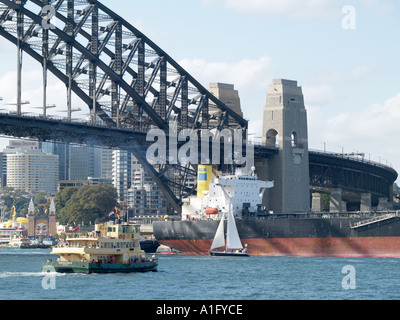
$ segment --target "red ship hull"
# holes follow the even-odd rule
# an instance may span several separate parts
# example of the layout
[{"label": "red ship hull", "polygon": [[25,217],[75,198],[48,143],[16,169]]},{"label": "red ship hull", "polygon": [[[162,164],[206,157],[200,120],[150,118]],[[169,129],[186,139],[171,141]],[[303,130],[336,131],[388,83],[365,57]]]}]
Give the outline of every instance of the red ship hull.
[{"label": "red ship hull", "polygon": [[[369,238],[323,238],[317,239],[303,238],[259,239],[242,239],[242,243],[248,245],[248,253],[252,256],[287,256],[310,257],[391,257],[400,258],[400,237],[385,237],[381,238],[371,237]],[[208,240],[162,240],[162,244],[181,251],[185,255],[209,255],[212,239]]]},{"label": "red ship hull", "polygon": [[[385,220],[371,223],[365,223],[366,219],[362,217],[356,218],[338,218],[284,219],[236,220],[238,231],[243,245],[247,244],[249,254],[253,256],[285,256],[320,257],[400,257],[400,215],[388,216]],[[154,234],[159,243],[179,250],[185,255],[208,255],[219,221],[197,221],[193,222],[177,221],[175,222],[157,222],[153,223]],[[365,224],[355,227],[360,221]]]}]

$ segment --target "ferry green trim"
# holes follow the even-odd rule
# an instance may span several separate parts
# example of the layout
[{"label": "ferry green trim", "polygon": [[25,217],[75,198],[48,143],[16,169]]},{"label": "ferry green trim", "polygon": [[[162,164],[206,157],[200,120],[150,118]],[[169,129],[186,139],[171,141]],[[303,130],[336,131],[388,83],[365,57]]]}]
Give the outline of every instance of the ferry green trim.
[{"label": "ferry green trim", "polygon": [[146,262],[118,263],[99,263],[77,262],[45,262],[42,266],[42,271],[46,272],[69,273],[81,273],[86,274],[99,273],[103,274],[110,273],[124,273],[157,271],[158,263],[157,259],[151,259]]}]

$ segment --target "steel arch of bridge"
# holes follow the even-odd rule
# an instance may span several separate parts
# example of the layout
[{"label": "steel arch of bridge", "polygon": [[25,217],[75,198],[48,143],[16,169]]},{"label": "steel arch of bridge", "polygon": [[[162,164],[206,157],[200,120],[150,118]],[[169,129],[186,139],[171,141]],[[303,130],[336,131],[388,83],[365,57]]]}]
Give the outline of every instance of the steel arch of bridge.
[{"label": "steel arch of bridge", "polygon": [[[65,84],[67,89],[67,121],[71,121],[74,110],[72,104],[72,92],[88,106],[93,126],[99,122],[109,127],[137,132],[145,132],[154,127],[167,131],[171,122],[176,123],[179,129],[247,129],[248,122],[226,106],[209,92],[166,53],[142,33],[117,14],[96,0],[0,0],[0,35],[16,45],[18,49],[19,71],[19,84],[22,65],[22,54],[26,53],[41,64],[43,69],[43,116],[46,117],[46,107],[47,73],[50,72]],[[148,164],[145,158],[136,152],[139,162],[147,168],[155,181],[162,189],[176,209],[179,209],[180,199],[194,190],[185,189],[189,168],[176,166],[173,170],[184,173],[171,178],[168,168],[154,167]],[[17,101],[17,116],[22,115],[21,104],[20,83]]]}]

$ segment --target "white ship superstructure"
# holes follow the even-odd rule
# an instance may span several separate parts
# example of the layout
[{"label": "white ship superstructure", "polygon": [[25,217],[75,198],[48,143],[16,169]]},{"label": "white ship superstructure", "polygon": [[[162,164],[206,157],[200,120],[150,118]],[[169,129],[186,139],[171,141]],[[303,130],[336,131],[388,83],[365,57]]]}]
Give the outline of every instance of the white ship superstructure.
[{"label": "white ship superstructure", "polygon": [[[217,220],[221,218],[223,214],[228,212],[230,201],[232,201],[233,215],[239,218],[249,214],[254,214],[258,212],[262,209],[262,203],[264,192],[268,189],[274,187],[274,182],[268,181],[263,181],[258,179],[252,167],[252,174],[243,174],[240,170],[236,170],[235,174],[225,174],[221,175],[209,184],[209,190],[203,191],[205,197],[192,197],[184,200],[184,204],[182,208],[182,220],[201,219],[213,219]],[[222,186],[226,189],[227,195],[225,195]]]}]

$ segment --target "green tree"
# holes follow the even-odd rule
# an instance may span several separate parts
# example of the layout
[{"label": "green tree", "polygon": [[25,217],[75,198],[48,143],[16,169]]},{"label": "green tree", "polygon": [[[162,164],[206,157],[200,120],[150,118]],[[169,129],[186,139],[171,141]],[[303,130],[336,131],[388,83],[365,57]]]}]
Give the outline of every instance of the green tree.
[{"label": "green tree", "polygon": [[93,222],[99,219],[104,220],[112,209],[118,204],[117,199],[118,197],[116,189],[112,186],[104,184],[97,184],[99,185],[88,186],[84,186],[79,189],[76,188],[68,190],[64,189],[57,194],[55,198],[55,202],[57,207],[57,212],[58,220],[65,225],[67,223],[76,224]]},{"label": "green tree", "polygon": [[68,187],[64,189],[59,191],[56,195],[54,199],[55,204],[57,212],[61,211],[66,206],[67,202],[71,199],[72,195],[78,191],[80,189],[76,187]]},{"label": "green tree", "polygon": [[4,205],[6,205],[8,210],[10,210],[13,204],[13,195],[14,189],[10,187],[4,187],[3,189],[2,198],[3,202],[4,200]]},{"label": "green tree", "polygon": [[18,218],[19,217],[25,217],[28,212],[28,210],[30,199],[23,196],[21,193],[18,192],[14,195],[12,207],[13,206],[15,206]]},{"label": "green tree", "polygon": [[68,218],[66,214],[67,206],[68,201],[71,199],[72,195],[76,193],[79,189],[76,187],[68,187],[64,189],[59,191],[56,195],[54,199],[54,202],[56,207],[57,215],[57,219],[60,223],[65,224],[69,223]]}]

